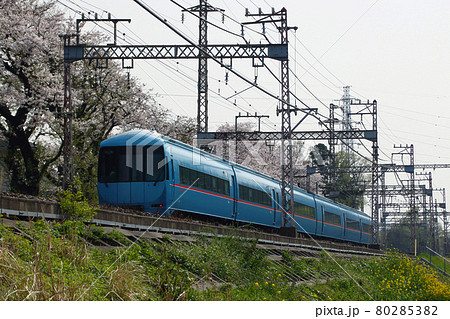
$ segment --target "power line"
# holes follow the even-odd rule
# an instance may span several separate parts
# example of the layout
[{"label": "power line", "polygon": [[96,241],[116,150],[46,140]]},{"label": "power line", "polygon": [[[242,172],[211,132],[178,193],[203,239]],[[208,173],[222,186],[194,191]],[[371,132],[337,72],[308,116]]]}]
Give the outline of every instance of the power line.
[{"label": "power line", "polygon": [[[344,36],[363,18],[380,0],[376,0],[368,9],[355,20],[345,32],[340,35],[338,39],[337,38],[330,47],[318,58],[316,58],[316,62],[320,62],[318,61],[325,56]],[[306,73],[304,73],[301,77],[305,74]]]},{"label": "power line", "polygon": [[[220,30],[230,34],[244,39],[245,42],[245,38],[243,36],[226,29],[219,26],[207,20],[204,20],[206,23]],[[203,18],[196,14],[194,12],[183,6],[174,0],[168,0],[170,1],[179,7],[185,12],[187,12],[200,20],[203,20]]]},{"label": "power line", "polygon": [[[244,81],[253,86],[264,93],[279,101],[281,101],[279,97],[264,88],[249,80],[238,72],[228,67],[216,58],[209,56],[211,58],[222,66],[224,67]],[[136,1],[139,4],[153,15],[186,41],[192,45],[197,47],[197,45],[185,35],[178,30],[173,26],[167,23],[167,21],[162,19],[151,10],[140,2]],[[309,114],[311,115],[319,120],[319,121],[325,128],[329,129],[327,125],[319,118],[313,114]],[[353,151],[369,161],[371,161],[355,150]],[[298,110],[307,113],[301,109],[297,109],[294,105],[290,104],[290,106]],[[309,109],[311,108],[302,102]],[[302,100],[295,97],[300,101]]]},{"label": "power line", "polygon": [[[197,81],[193,78],[184,73],[180,72],[173,67],[168,66],[167,64],[162,61],[158,60],[158,62],[175,73],[183,76],[189,79],[190,81],[194,82]],[[237,108],[244,112],[248,112],[249,111],[242,107],[237,104],[230,101],[228,101],[223,97],[219,95],[222,98],[226,101],[230,103]],[[108,33],[112,33],[110,30],[104,27],[98,25],[98,23],[94,23]],[[131,32],[142,42],[144,41],[136,35],[132,30],[125,26],[125,28]],[[233,109],[223,104],[222,105],[229,110],[233,110]],[[130,44],[132,43],[128,40],[126,40],[124,41]],[[151,67],[155,67],[148,62],[147,60],[146,62],[147,64],[153,66]],[[86,8],[82,8],[83,10],[88,11]],[[210,91],[214,93],[216,93],[215,91],[209,90]],[[102,10],[101,8],[97,7],[95,8]],[[179,83],[181,86],[185,86],[183,84]],[[257,111],[254,107],[253,110]],[[148,74],[147,72],[146,74],[151,78]],[[76,11],[78,13],[82,13],[77,11]],[[182,107],[183,111],[185,110]],[[186,85],[185,88],[187,88]]]},{"label": "power line", "polygon": [[[298,41],[306,50],[321,66],[337,80],[343,85],[345,86],[346,84],[341,80],[324,65],[312,52],[308,49],[304,43],[297,39],[299,38],[295,37],[296,41]],[[312,68],[325,78],[332,84],[334,85],[334,83],[333,83],[318,70],[316,69],[314,65],[310,63],[304,58],[305,60],[310,66]],[[306,71],[309,73],[309,70]]]}]

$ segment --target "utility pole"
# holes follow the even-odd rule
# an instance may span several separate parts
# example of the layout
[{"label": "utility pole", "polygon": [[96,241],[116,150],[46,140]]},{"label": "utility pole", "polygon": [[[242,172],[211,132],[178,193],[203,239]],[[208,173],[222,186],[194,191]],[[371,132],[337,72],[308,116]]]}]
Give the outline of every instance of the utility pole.
[{"label": "utility pole", "polygon": [[[289,58],[281,60],[281,102],[277,110],[277,115],[281,114],[281,168],[282,172],[281,185],[281,192],[283,216],[282,221],[282,232],[291,235],[296,235],[296,231],[294,218],[293,179],[293,168],[291,126],[291,112],[296,112],[297,110],[292,109],[290,105],[289,72]],[[255,21],[242,23],[245,24],[262,24],[264,31],[266,23],[272,23],[276,25],[280,34],[280,44],[284,46],[288,46],[288,30],[297,30],[297,27],[289,27],[287,23],[287,11],[285,7],[278,11],[272,10],[272,13],[263,13],[260,9],[258,13],[252,14],[246,10],[246,16],[259,18]]]},{"label": "utility pole", "polygon": [[[417,230],[417,219],[416,204],[415,181],[415,177],[414,173],[412,174],[411,175],[411,180],[409,181],[410,185],[410,211],[411,217],[410,215],[411,225],[411,239],[412,237],[411,244],[411,252],[415,251],[413,249],[415,246],[417,238],[416,234]],[[409,148],[410,161],[410,165],[414,166],[414,147],[412,143]]]},{"label": "utility pole", "polygon": [[[344,93],[341,99],[343,115],[341,129],[344,131],[349,131],[352,129],[351,120],[351,103],[352,99],[350,95],[350,86],[344,86],[343,89],[344,89]],[[352,140],[344,140],[344,143],[341,144],[341,150],[347,153],[350,153],[350,149],[352,149],[354,144]]]},{"label": "utility pole", "polygon": [[426,234],[429,230],[429,235],[427,239],[427,243],[433,250],[437,251],[436,242],[437,223],[436,218],[437,208],[434,204],[433,195],[432,172],[417,172],[416,175],[426,177],[422,180],[428,182],[428,188],[424,185],[419,185],[422,193],[423,219],[422,223],[420,223],[421,227],[425,230]]},{"label": "utility pole", "polygon": [[339,107],[333,104],[330,104],[329,111],[329,121],[330,137],[328,141],[329,147],[329,171],[326,190],[325,194],[332,198],[337,197],[336,180],[336,146],[339,140],[335,136],[335,125],[337,121],[335,117],[335,110]]},{"label": "utility pole", "polygon": [[411,145],[394,145],[394,149],[399,149],[399,151],[391,154],[392,159],[396,155],[401,157],[402,163],[404,162],[404,157],[409,158],[409,164],[412,170],[408,171],[409,175],[406,186],[408,190],[409,208],[408,214],[410,221],[410,253],[413,254],[415,253],[416,242],[417,240],[416,233],[417,225],[416,214],[417,216],[416,207],[416,196],[415,185],[414,162],[414,147],[411,143]]},{"label": "utility pole", "polygon": [[432,173],[428,172],[429,191],[427,195],[431,198],[429,200],[430,222],[430,228],[432,244],[432,249],[436,251],[438,250],[437,239],[438,241],[437,233],[438,229],[437,216],[437,202],[434,206],[433,203],[433,190],[432,177]]},{"label": "utility pole", "polygon": [[197,102],[198,106],[197,117],[197,132],[208,132],[208,56],[207,52],[208,40],[207,34],[208,26],[207,17],[209,12],[222,12],[225,10],[216,8],[207,3],[207,0],[200,0],[198,5],[182,11],[199,12],[199,38],[198,45],[200,49],[200,52],[198,60],[198,98]]},{"label": "utility pole", "polygon": [[[294,217],[293,174],[292,140],[291,137],[291,114],[290,101],[289,78],[289,71],[288,60],[281,61],[281,82],[282,84],[281,99],[282,97],[281,108],[276,111],[281,114],[282,121],[281,128],[283,136],[281,141],[282,159],[282,185],[281,189],[282,201],[282,206],[286,214],[290,214],[291,220],[287,221],[285,216],[283,224],[284,227],[295,227]],[[281,44],[288,44],[288,33],[289,29],[287,25],[287,10],[283,7],[280,12],[281,14],[281,26],[279,30],[281,37]]]},{"label": "utility pole", "polygon": [[[289,77],[289,59],[281,61],[281,82],[282,84],[281,99],[282,97],[281,108],[276,111],[281,114],[282,121],[281,128],[283,136],[281,141],[282,159],[282,183],[281,188],[282,206],[286,214],[290,214],[291,219],[289,220],[284,219],[283,227],[295,228],[294,209],[294,202],[293,189],[294,185],[293,178],[293,163],[291,129],[291,113],[290,100]],[[288,32],[290,29],[287,24],[287,10],[283,7],[280,12],[281,14],[281,26],[279,30],[281,37],[281,44],[285,44],[288,45]]]},{"label": "utility pole", "polygon": [[[380,175],[378,161],[378,149],[377,110],[377,100],[362,102],[361,100],[349,98],[349,87],[346,87],[345,99],[346,115],[347,119],[345,121],[349,130],[335,131],[335,124],[338,122],[335,116],[335,110],[342,107],[338,105],[330,104],[329,126],[330,136],[328,140],[330,156],[328,183],[329,187],[329,196],[331,197],[339,195],[335,186],[337,181],[336,164],[336,148],[339,139],[349,152],[353,147],[353,143],[349,144],[354,139],[352,135],[361,131],[349,125],[352,121],[352,117],[360,117],[360,122],[363,123],[363,119],[368,117],[372,121],[366,125],[372,125],[372,129],[367,131],[365,138],[372,141],[372,156],[370,169],[372,174],[371,181],[371,209],[372,231],[373,239],[374,243],[379,243],[379,181]],[[341,134],[346,132],[349,134]],[[354,111],[351,110],[353,106]]]},{"label": "utility pole", "polygon": [[235,157],[237,160],[238,148],[238,141],[237,137],[238,127],[238,118],[254,118],[258,119],[258,127],[257,132],[260,132],[261,130],[261,119],[264,118],[269,118],[269,116],[267,115],[258,115],[256,111],[254,115],[253,115],[247,112],[247,114],[242,116],[240,111],[239,114],[235,116],[235,131],[236,135],[235,144]]},{"label": "utility pole", "polygon": [[442,215],[443,222],[444,242],[444,252],[443,250],[444,256],[447,256],[450,252],[450,235],[449,237],[450,224],[448,218],[448,214],[446,210],[446,192],[444,188],[442,191],[443,199],[443,203],[442,203],[440,208],[444,209],[443,210]]},{"label": "utility pole", "polygon": [[[72,185],[73,181],[73,110],[71,94],[71,63],[67,61],[64,61],[64,91],[63,114],[64,121],[63,126],[63,185],[63,189],[66,190]],[[70,41],[73,36],[72,34],[65,34],[61,36],[64,42],[64,46],[70,46]]]},{"label": "utility pole", "polygon": [[[125,60],[146,59],[199,59],[198,107],[197,122],[199,130],[206,131],[208,119],[207,96],[207,66],[204,58],[210,58],[219,63],[219,59],[248,58],[261,60],[267,58],[278,60],[287,59],[287,45],[273,44],[234,44],[208,45],[206,39],[206,17],[205,12],[213,11],[206,1],[202,1],[203,7],[199,8],[202,12],[200,20],[201,47],[192,41],[170,25],[150,8],[140,1],[135,0],[135,2],[187,42],[187,45],[117,45],[117,22],[131,22],[130,19],[100,19],[96,17],[92,19],[77,19],[77,40],[74,46],[68,40],[64,40],[64,62],[67,67],[66,78],[64,85],[66,109],[70,109],[70,64],[79,60],[102,61],[106,64],[110,60],[122,60],[122,66]],[[97,22],[112,22],[114,26],[114,43],[105,45],[88,45],[79,43],[80,25],[88,21]],[[72,129],[70,128],[71,118],[71,112],[65,112],[67,121],[65,132],[66,149],[64,177],[64,184],[68,185],[72,179],[72,169],[71,140]],[[226,67],[222,62],[222,66]]]}]

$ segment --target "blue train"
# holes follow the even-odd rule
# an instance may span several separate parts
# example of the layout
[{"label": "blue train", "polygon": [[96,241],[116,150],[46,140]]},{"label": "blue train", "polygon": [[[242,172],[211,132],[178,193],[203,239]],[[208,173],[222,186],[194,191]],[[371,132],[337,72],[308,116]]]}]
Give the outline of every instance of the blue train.
[{"label": "blue train", "polygon": [[[100,204],[138,207],[146,212],[169,215],[176,211],[200,214],[235,221],[260,225],[273,228],[282,228],[281,195],[280,181],[239,165],[233,163],[175,140],[164,137],[155,132],[139,130],[127,132],[108,139],[101,143],[98,167],[98,192]],[[302,233],[365,244],[372,244],[371,227],[371,219],[366,214],[295,187],[294,192],[294,214],[297,230]]]}]

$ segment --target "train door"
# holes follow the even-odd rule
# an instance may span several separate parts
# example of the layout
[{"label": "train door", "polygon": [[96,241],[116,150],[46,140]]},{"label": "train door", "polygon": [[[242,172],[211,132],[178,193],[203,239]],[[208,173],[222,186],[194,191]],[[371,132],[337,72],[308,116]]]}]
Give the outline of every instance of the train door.
[{"label": "train door", "polygon": [[238,187],[236,174],[235,170],[233,166],[231,166],[232,170],[231,179],[231,189],[233,201],[233,209],[231,218],[236,221],[238,212],[237,210],[238,192]]},{"label": "train door", "polygon": [[98,174],[98,195],[100,204],[117,204],[117,197],[118,192],[117,188],[118,182],[118,172],[117,161],[113,160],[117,158],[117,148],[111,147],[104,147],[100,149],[99,159]]},{"label": "train door", "polygon": [[169,205],[172,205],[175,199],[175,187],[172,185],[176,183],[175,179],[174,168],[174,161],[171,154],[169,163],[166,165],[170,166],[168,167],[169,177],[169,182],[167,186],[168,192],[167,197],[168,195],[168,198],[167,202],[171,204]]},{"label": "train door", "polygon": [[130,201],[133,206],[140,206],[144,207],[145,195],[144,173],[145,167],[144,157],[143,155],[147,148],[147,146],[145,147],[139,145],[137,146],[132,146],[131,176],[130,191]]},{"label": "train door", "polygon": [[348,230],[347,229],[347,222],[346,213],[344,213],[342,214],[343,222],[343,238],[346,238]]},{"label": "train door", "polygon": [[119,205],[130,204],[131,200],[130,178],[131,172],[130,166],[127,160],[127,153],[126,147],[117,147],[117,176],[118,174],[117,181],[117,204]]},{"label": "train door", "polygon": [[361,218],[357,219],[359,220],[359,242],[362,242],[362,222]]},{"label": "train door", "polygon": [[324,229],[324,204],[321,198],[315,197],[314,198],[315,203],[316,219],[316,235],[320,235],[319,236],[323,235]]},{"label": "train door", "polygon": [[314,232],[313,234],[317,235],[319,230],[318,228],[320,224],[319,220],[320,220],[319,214],[320,216],[318,204],[316,199],[314,195],[313,197],[314,204],[314,208],[315,216],[314,214],[315,223]]},{"label": "train door", "polygon": [[147,212],[151,208],[161,208],[166,201],[164,197],[165,182],[169,175],[167,163],[167,159],[164,154],[164,148],[160,145],[147,145],[143,146],[140,145],[132,147],[132,156],[131,179],[130,192],[131,204],[134,206],[143,207]]},{"label": "train door", "polygon": [[279,206],[278,203],[278,193],[276,193],[275,189],[272,189],[273,213],[273,225],[277,224],[276,223],[277,211]]},{"label": "train door", "polygon": [[146,209],[149,208],[151,212],[162,213],[168,208],[166,200],[166,184],[169,172],[167,164],[168,160],[165,154],[163,145],[149,145],[144,148],[144,157],[143,155],[145,172],[143,182],[145,191],[144,192],[144,198]]},{"label": "train door", "polygon": [[324,229],[324,220],[325,210],[324,206],[321,206],[320,209],[320,227],[321,231],[320,229],[320,234],[323,235]]}]

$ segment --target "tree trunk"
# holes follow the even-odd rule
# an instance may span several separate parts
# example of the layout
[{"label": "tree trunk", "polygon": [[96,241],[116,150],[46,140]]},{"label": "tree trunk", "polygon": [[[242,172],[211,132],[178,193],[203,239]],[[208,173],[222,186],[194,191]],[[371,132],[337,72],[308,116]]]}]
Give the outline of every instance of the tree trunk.
[{"label": "tree trunk", "polygon": [[[35,157],[35,151],[29,141],[25,133],[19,130],[13,135],[6,135],[9,143],[9,154],[10,160],[8,161],[11,174],[11,189],[16,192],[32,195],[39,195],[39,189],[40,176],[39,167],[39,162]],[[20,156],[24,162],[20,165]],[[18,153],[18,152],[20,152],[21,157]]]}]

